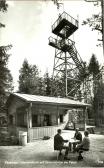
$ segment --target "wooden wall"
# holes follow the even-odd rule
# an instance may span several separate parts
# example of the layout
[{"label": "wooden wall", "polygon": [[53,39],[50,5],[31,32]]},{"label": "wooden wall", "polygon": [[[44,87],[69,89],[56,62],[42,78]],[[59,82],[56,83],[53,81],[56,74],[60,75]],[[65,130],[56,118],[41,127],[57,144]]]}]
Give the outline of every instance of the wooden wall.
[{"label": "wooden wall", "polygon": [[[8,130],[11,136],[12,135],[17,135],[17,127],[16,118],[17,120],[16,113],[17,109],[21,107],[26,106],[26,103],[22,100],[21,100],[18,98],[13,96],[11,99],[11,100],[8,107]],[[10,123],[10,119],[11,115],[13,119],[13,123]]]},{"label": "wooden wall", "polygon": [[63,123],[63,124],[51,126],[37,127],[36,129],[36,127],[29,129],[29,132],[30,142],[36,139],[39,139],[44,137],[45,136],[49,136],[50,137],[54,136],[57,132],[57,129],[61,128],[59,129],[64,129],[65,125],[65,123]]},{"label": "wooden wall", "polygon": [[[53,104],[54,105],[42,104],[38,104],[40,103],[34,104],[32,103],[31,109],[31,113],[39,116],[38,119],[38,127],[31,128],[31,127],[29,128],[27,123],[27,127],[26,125],[26,120],[25,123],[25,127],[21,127],[21,120],[17,121],[18,119],[17,114],[20,115],[20,120],[21,118],[21,114],[24,114],[26,119],[28,119],[27,112],[29,112],[30,107],[29,102],[27,105],[26,102],[16,97],[12,97],[11,101],[8,108],[8,115],[9,113],[8,119],[11,114],[13,117],[13,121],[12,126],[9,122],[8,127],[8,129],[10,133],[10,134],[15,135],[18,137],[19,137],[19,131],[27,131],[28,133],[28,139],[30,139],[31,140],[40,138],[44,136],[51,136],[55,134],[58,127],[60,127],[60,125],[63,129],[68,121],[68,114],[65,109],[64,109]],[[44,123],[44,115],[49,115],[51,119],[51,125],[49,126],[44,126],[43,121]],[[60,115],[63,115],[63,123],[60,123]],[[31,117],[31,121],[32,123],[32,119]],[[41,121],[40,119],[41,117]],[[32,115],[31,116],[32,118]]]}]

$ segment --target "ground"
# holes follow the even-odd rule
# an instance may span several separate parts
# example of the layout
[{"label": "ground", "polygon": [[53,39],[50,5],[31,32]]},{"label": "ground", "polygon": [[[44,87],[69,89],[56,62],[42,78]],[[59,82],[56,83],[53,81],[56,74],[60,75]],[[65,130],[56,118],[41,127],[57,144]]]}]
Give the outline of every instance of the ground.
[{"label": "ground", "polygon": [[[91,146],[91,148],[89,152],[86,152],[85,156],[83,161],[77,161],[77,158],[78,154],[69,154],[70,160],[68,161],[63,161],[63,159],[61,156],[57,162],[57,151],[54,151],[53,146],[53,137],[47,140],[35,140],[34,142],[30,143],[29,143],[25,146],[0,146],[0,168],[2,167],[9,168],[18,168],[16,167],[23,168],[31,168],[40,167],[44,168],[59,167],[66,167],[64,168],[73,167],[104,167],[104,135],[92,134],[90,134]],[[62,135],[64,138],[65,139],[69,139],[73,137],[74,133],[74,131],[64,130],[62,134]]]}]

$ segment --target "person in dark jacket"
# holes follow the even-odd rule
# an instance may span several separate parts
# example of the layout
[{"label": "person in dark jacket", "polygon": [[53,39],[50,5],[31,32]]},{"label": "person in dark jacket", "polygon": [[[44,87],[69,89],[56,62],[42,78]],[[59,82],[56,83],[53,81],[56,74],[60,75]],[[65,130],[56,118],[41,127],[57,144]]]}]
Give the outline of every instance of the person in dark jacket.
[{"label": "person in dark jacket", "polygon": [[74,136],[75,139],[80,140],[80,144],[82,141],[82,135],[79,131],[79,128],[76,128]]},{"label": "person in dark jacket", "polygon": [[68,154],[69,148],[70,147],[64,146],[65,145],[63,144],[68,142],[68,140],[64,140],[62,136],[61,135],[61,129],[59,129],[58,128],[57,133],[54,137],[54,150],[59,150],[60,151],[59,155],[62,155],[61,151],[63,150],[61,149],[66,149],[65,154],[65,158]]},{"label": "person in dark jacket", "polygon": [[[74,139],[81,141],[79,143],[83,142],[82,141],[82,135],[79,131],[79,128],[76,128],[74,136]],[[75,151],[76,145],[77,144],[73,144],[73,151]]]}]

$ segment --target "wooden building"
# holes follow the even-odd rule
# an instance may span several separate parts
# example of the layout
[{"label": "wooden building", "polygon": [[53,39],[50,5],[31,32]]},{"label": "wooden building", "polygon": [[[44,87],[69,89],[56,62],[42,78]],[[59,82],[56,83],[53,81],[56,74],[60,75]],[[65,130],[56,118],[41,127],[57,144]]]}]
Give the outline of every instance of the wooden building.
[{"label": "wooden building", "polygon": [[[15,136],[19,137],[19,132],[22,131],[27,132],[28,143],[35,139],[43,138],[45,136],[52,136],[56,134],[58,128],[59,128],[63,129],[67,123],[69,119],[69,111],[74,108],[75,109],[82,109],[83,111],[84,120],[82,121],[85,121],[85,115],[86,107],[89,105],[84,103],[76,101],[66,98],[49,97],[43,96],[34,95],[15,93],[11,93],[9,97],[7,102],[8,110],[8,129],[11,135],[17,135]],[[86,122],[83,122],[83,127],[85,123]]]}]

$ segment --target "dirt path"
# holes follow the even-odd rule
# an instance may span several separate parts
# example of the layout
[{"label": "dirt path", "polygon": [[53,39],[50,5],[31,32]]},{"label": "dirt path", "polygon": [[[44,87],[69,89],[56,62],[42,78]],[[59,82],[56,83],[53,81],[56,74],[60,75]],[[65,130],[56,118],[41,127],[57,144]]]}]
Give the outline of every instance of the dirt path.
[{"label": "dirt path", "polygon": [[[69,163],[68,161],[63,161],[59,159],[59,161],[56,160],[56,153],[53,149],[53,138],[52,138],[48,140],[37,140],[31,143],[24,147],[18,146],[0,146],[0,168],[2,167],[9,168],[15,167],[24,168],[30,167],[28,168],[37,167],[45,167],[49,168],[54,167],[78,167],[104,167],[104,135],[102,135],[90,134],[91,144],[91,148],[90,152],[86,154],[83,161],[77,161],[77,155],[69,154],[70,159]],[[67,137],[72,136],[69,132],[64,132],[63,136],[67,138]]]}]

